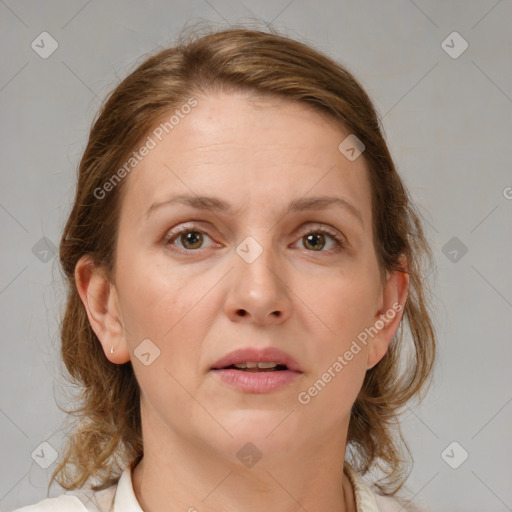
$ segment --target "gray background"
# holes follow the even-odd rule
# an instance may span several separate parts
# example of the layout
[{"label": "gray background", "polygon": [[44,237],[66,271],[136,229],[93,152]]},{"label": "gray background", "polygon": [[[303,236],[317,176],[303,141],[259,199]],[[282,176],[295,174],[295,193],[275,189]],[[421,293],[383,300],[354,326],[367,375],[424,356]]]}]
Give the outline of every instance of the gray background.
[{"label": "gray background", "polygon": [[[347,65],[364,84],[379,108],[390,147],[401,174],[423,215],[437,268],[429,277],[437,297],[435,305],[440,351],[433,387],[421,407],[410,407],[402,423],[416,463],[407,484],[416,502],[436,511],[512,511],[512,392],[511,379],[512,247],[510,234],[512,205],[511,140],[512,84],[510,63],[512,6],[510,1],[370,1],[250,0],[138,1],[19,1],[0,1],[1,54],[0,105],[2,120],[0,218],[3,239],[0,272],[2,339],[0,417],[1,438],[0,509],[8,510],[43,499],[53,464],[45,470],[38,463],[51,462],[51,445],[58,452],[65,434],[60,428],[63,417],[55,402],[65,403],[60,387],[57,326],[63,303],[63,289],[56,256],[40,244],[57,244],[72,200],[76,169],[95,112],[106,93],[142,59],[141,55],[171,43],[184,25],[199,19],[212,21],[218,28],[259,18],[295,38],[308,42]],[[60,46],[45,60],[30,45],[45,30]],[[463,42],[452,37],[441,43],[456,30],[470,46],[455,59],[444,50],[459,53]],[[465,449],[470,455],[456,470],[449,466],[461,463]],[[58,486],[50,494],[60,494]]]}]

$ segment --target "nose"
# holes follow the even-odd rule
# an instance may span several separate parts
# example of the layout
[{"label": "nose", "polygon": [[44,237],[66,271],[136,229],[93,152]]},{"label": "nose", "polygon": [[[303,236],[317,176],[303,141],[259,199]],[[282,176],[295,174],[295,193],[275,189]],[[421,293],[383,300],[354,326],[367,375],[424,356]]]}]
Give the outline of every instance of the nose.
[{"label": "nose", "polygon": [[278,257],[272,253],[271,249],[266,246],[255,260],[246,259],[235,251],[233,256],[235,269],[229,273],[231,277],[230,287],[225,304],[226,315],[234,322],[246,322],[256,324],[261,326],[281,324],[289,318],[291,313],[290,289],[285,282],[286,274],[283,262],[277,261]]}]

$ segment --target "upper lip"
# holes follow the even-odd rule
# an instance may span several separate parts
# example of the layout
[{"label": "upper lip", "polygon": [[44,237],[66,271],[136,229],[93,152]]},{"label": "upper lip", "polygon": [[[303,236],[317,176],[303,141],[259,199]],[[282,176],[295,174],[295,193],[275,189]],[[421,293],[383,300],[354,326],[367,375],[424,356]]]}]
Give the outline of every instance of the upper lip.
[{"label": "upper lip", "polygon": [[274,362],[279,365],[285,365],[288,369],[293,371],[302,372],[299,364],[294,358],[285,352],[275,347],[267,347],[263,349],[247,348],[238,349],[229,353],[217,361],[212,365],[211,369],[221,369],[231,365],[239,364],[249,362]]}]

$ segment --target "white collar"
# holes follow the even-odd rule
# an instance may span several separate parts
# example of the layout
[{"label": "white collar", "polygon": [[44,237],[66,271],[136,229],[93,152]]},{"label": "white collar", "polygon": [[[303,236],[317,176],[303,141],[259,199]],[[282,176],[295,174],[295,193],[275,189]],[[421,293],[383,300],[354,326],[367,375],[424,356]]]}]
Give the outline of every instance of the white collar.
[{"label": "white collar", "polygon": [[110,512],[143,512],[143,511],[138,502],[133,488],[131,474],[132,468],[130,464],[123,472],[118,482],[112,507]]},{"label": "white collar", "polygon": [[345,470],[351,482],[354,491],[356,508],[357,512],[379,512],[379,511],[374,493],[358,473],[345,461]]}]

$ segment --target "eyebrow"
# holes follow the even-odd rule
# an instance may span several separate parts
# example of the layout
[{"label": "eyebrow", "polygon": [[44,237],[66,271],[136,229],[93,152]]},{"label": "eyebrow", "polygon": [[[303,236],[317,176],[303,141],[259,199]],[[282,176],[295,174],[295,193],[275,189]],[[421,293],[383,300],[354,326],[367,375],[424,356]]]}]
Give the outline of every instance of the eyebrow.
[{"label": "eyebrow", "polygon": [[[335,206],[343,208],[357,218],[363,227],[365,226],[361,212],[353,205],[345,199],[334,196],[316,196],[299,198],[291,201],[286,209],[286,213],[311,210],[326,209]],[[175,204],[184,204],[196,209],[215,211],[228,214],[235,214],[233,206],[217,198],[210,196],[184,195],[178,195],[164,201],[152,204],[146,212],[147,217],[157,209]]]}]

